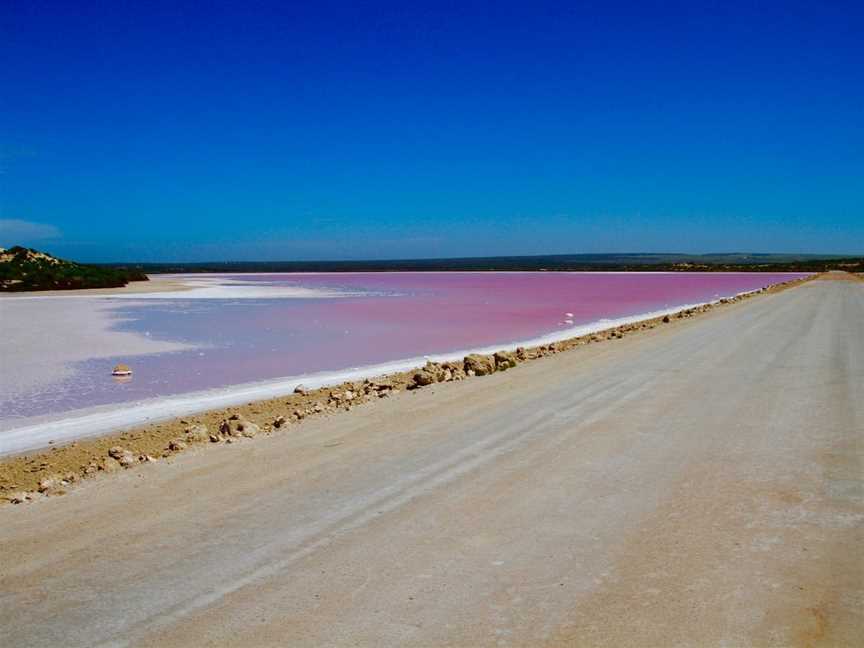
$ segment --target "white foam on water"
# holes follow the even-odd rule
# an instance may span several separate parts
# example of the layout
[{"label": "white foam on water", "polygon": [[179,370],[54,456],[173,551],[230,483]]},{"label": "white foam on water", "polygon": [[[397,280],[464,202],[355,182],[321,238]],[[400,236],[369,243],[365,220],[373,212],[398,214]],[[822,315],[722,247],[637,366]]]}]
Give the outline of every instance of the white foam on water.
[{"label": "white foam on water", "polygon": [[[441,362],[458,360],[471,353],[489,354],[503,350],[511,351],[521,346],[540,346],[625,325],[656,318],[720,301],[714,301],[680,305],[616,319],[602,319],[589,323],[570,327],[525,340],[425,356],[421,356],[349,369],[290,376],[265,381],[241,384],[210,390],[160,397],[126,404],[118,403],[72,411],[44,418],[36,423],[0,431],[0,456],[20,453],[44,447],[51,441],[57,444],[82,438],[99,436],[124,429],[215,409],[244,404],[252,401],[287,396],[300,384],[310,389],[410,370],[423,365],[428,361]],[[737,293],[737,296],[758,292],[760,289]]]}]

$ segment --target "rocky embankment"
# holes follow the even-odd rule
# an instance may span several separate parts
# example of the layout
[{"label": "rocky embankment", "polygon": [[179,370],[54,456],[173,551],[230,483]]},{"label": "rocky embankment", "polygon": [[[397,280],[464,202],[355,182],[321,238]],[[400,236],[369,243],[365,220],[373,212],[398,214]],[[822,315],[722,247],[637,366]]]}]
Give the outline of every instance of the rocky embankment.
[{"label": "rocky embankment", "polygon": [[260,435],[284,433],[311,417],[334,415],[406,392],[438,384],[465,380],[511,369],[522,363],[576,349],[582,346],[612,341],[682,320],[768,292],[776,292],[809,281],[813,277],[775,285],[741,296],[720,300],[716,303],[683,310],[671,315],[638,322],[542,346],[499,351],[491,355],[471,354],[461,360],[441,363],[431,362],[414,370],[310,390],[300,386],[289,396],[251,403],[244,406],[221,409],[103,437],[75,442],[38,453],[0,459],[0,501],[19,505],[46,497],[65,494],[69,488],[83,481],[155,461],[170,461],[172,457],[190,448],[246,442]]}]

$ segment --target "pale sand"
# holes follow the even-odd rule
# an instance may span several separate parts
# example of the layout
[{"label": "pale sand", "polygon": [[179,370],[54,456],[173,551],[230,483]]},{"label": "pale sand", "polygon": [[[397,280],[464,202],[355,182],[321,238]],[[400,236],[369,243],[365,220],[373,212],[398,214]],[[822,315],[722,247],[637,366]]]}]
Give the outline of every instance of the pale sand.
[{"label": "pale sand", "polygon": [[217,445],[125,471],[114,479],[95,480],[65,496],[0,510],[0,627],[9,646],[552,646],[858,646],[864,633],[864,562],[864,491],[862,446],[864,346],[864,291],[859,283],[813,282],[632,336],[529,362],[494,376],[441,384],[357,408],[350,414],[315,419],[260,439]]}]

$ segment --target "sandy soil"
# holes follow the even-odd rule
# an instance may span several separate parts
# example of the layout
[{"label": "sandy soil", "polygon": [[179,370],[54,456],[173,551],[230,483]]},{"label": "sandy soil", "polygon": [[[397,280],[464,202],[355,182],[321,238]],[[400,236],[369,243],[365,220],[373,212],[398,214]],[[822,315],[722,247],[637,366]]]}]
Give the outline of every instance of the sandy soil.
[{"label": "sandy soil", "polygon": [[864,395],[860,378],[864,369],[864,291],[858,283],[816,281],[645,331],[545,357],[487,377],[444,383],[370,402],[345,415],[318,416],[253,440],[211,444],[90,482],[64,496],[0,509],[0,623],[7,645],[48,646],[320,646],[858,646],[864,631],[864,563],[859,559],[864,533]]}]

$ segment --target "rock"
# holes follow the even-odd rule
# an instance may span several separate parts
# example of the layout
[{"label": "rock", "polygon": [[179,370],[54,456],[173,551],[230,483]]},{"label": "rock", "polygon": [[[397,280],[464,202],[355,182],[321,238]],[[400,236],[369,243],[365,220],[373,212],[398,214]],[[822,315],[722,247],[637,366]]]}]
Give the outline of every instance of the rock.
[{"label": "rock", "polygon": [[453,374],[452,372],[449,368],[444,370],[443,382],[444,381],[445,382],[453,380]]},{"label": "rock", "polygon": [[65,476],[57,475],[45,478],[40,481],[37,489],[39,493],[45,494],[47,496],[61,495],[66,493],[62,486],[67,486],[71,483],[77,480],[77,475],[70,473]]},{"label": "rock", "polygon": [[8,501],[13,504],[22,504],[27,502],[31,500],[32,498],[30,494],[25,492],[20,492],[11,494],[7,497]]},{"label": "rock", "polygon": [[669,323],[670,321],[670,319],[668,315],[665,315],[662,320],[664,324],[665,323]]},{"label": "rock", "polygon": [[308,392],[304,385],[300,384],[302,385],[297,385],[294,390],[294,393],[297,394],[302,395],[306,395]]},{"label": "rock", "polygon": [[324,410],[323,406],[319,403],[316,403],[313,408],[313,412],[319,413],[323,411]]},{"label": "rock", "polygon": [[442,382],[444,379],[445,367],[441,364],[430,361],[428,361],[422,370],[432,376],[435,382]]},{"label": "rock", "polygon": [[507,351],[498,351],[493,356],[495,363],[496,370],[502,371],[514,367],[518,364],[518,361],[515,354]]},{"label": "rock", "polygon": [[114,446],[108,450],[108,455],[113,458],[118,460],[125,454],[130,452],[121,446]]},{"label": "rock", "polygon": [[248,438],[252,438],[256,436],[260,431],[260,427],[256,424],[249,421],[242,421],[238,423],[237,430],[244,437]]},{"label": "rock", "polygon": [[38,492],[43,493],[50,490],[56,486],[57,486],[57,480],[54,478],[45,478],[40,481],[38,487]]},{"label": "rock", "polygon": [[211,443],[217,443],[221,440],[219,435],[215,434],[209,434],[209,439]]},{"label": "rock", "polygon": [[274,428],[280,428],[287,423],[287,421],[285,417],[281,415],[275,418],[272,424]]},{"label": "rock", "polygon": [[116,467],[110,461],[114,459],[119,467],[127,468],[135,463],[135,456],[131,451],[121,446],[114,446],[108,450],[109,459],[103,465],[103,470],[110,471]]},{"label": "rock", "polygon": [[99,469],[104,472],[109,473],[117,471],[121,469],[121,465],[118,460],[108,457],[100,464]]},{"label": "rock", "polygon": [[355,393],[350,390],[346,390],[343,395],[343,398],[348,401],[352,401],[355,397]]},{"label": "rock", "polygon": [[432,384],[436,382],[436,377],[424,369],[415,373],[413,377],[414,384],[417,386],[427,386]]},{"label": "rock", "polygon": [[483,376],[494,373],[496,368],[495,362],[493,357],[479,354],[470,354],[464,358],[464,370],[471,375]]},{"label": "rock", "polygon": [[222,422],[220,426],[220,433],[225,437],[238,437],[242,436],[251,438],[257,435],[260,431],[260,427],[256,424],[250,421],[239,417],[236,419],[230,419]]},{"label": "rock", "polygon": [[179,439],[172,439],[168,445],[168,449],[174,452],[176,452],[186,449],[187,445],[183,440]]},{"label": "rock", "polygon": [[202,442],[208,440],[209,436],[209,432],[207,426],[203,424],[195,424],[185,430],[186,438],[187,442]]},{"label": "rock", "polygon": [[519,361],[523,361],[527,359],[527,353],[525,348],[523,347],[518,347],[515,352],[516,357]]},{"label": "rock", "polygon": [[[463,363],[451,362],[446,362],[442,366],[444,373],[441,379],[445,381],[450,380],[462,380],[465,376],[465,372]],[[448,379],[448,371],[450,376]]]}]

